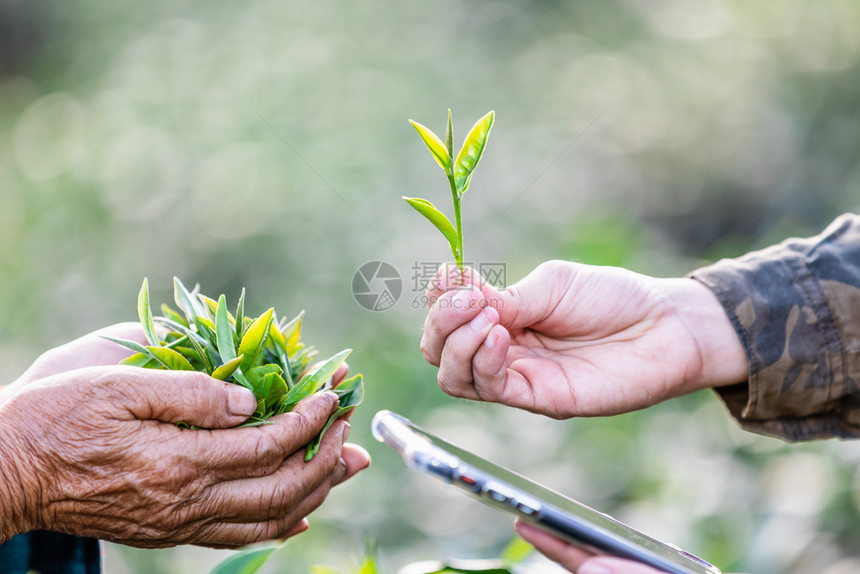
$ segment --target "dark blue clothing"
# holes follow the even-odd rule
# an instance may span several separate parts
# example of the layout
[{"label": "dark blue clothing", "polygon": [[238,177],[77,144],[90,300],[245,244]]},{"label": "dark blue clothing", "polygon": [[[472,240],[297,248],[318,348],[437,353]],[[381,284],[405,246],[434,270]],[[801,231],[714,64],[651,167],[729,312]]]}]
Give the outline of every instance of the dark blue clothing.
[{"label": "dark blue clothing", "polygon": [[98,540],[45,531],[35,531],[28,533],[16,535],[0,546],[0,574],[24,574],[33,571],[43,574],[101,574],[101,558]]}]

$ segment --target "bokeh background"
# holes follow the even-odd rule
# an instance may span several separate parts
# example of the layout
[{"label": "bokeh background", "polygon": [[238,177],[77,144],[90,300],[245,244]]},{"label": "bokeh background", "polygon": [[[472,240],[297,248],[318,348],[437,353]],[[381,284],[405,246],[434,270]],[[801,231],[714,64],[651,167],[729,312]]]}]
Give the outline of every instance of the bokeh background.
[{"label": "bokeh background", "polygon": [[[352,346],[351,368],[366,375],[367,400],[354,418],[352,438],[374,454],[374,467],[336,490],[313,518],[311,530],[287,544],[269,571],[304,572],[311,563],[347,568],[373,538],[388,573],[409,561],[449,557],[492,557],[514,535],[510,520],[407,471],[391,452],[371,441],[367,425],[377,408],[397,410],[430,429],[714,562],[726,571],[836,574],[860,571],[860,447],[832,441],[793,446],[739,431],[713,393],[704,392],[619,418],[561,421],[445,397],[417,349],[425,313],[413,268],[451,257],[438,233],[399,199],[402,194],[426,197],[450,212],[446,180],[408,123],[410,117],[442,132],[447,107],[453,108],[456,140],[489,108],[498,115],[490,143],[464,202],[467,261],[505,263],[509,284],[551,257],[627,267],[656,276],[678,276],[708,262],[796,235],[814,234],[840,212],[859,209],[860,5],[850,0],[743,2],[739,0],[566,2],[553,0],[321,2],[156,0],[145,2],[0,0],[0,380],[11,381],[44,349],[110,323],[134,319],[137,289],[148,275],[155,303],[170,301],[172,276],[234,299],[245,285],[250,313],[274,306],[284,315],[306,310],[306,337],[326,355]],[[229,554],[205,549],[138,550],[106,545],[108,573],[202,572]],[[373,259],[390,262],[403,277],[403,294],[394,308],[374,313],[361,308],[350,293],[354,271]]]}]

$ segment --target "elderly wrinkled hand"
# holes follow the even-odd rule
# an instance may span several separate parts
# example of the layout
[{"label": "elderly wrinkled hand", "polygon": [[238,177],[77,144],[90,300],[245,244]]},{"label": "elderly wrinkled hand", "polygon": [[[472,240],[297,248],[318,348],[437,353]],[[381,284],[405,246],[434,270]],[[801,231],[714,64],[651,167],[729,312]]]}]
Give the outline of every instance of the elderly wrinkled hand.
[{"label": "elderly wrinkled hand", "polygon": [[[245,420],[257,408],[254,395],[242,387],[212,379],[203,373],[149,370],[118,366],[82,366],[87,363],[116,362],[111,344],[91,335],[45,354],[13,386],[4,390],[0,408],[0,513],[5,517],[0,529],[0,542],[17,533],[40,529],[93,537],[141,547],[162,547],[189,543],[220,547],[235,547],[262,540],[286,538],[307,528],[305,517],[323,502],[330,488],[369,465],[369,457],[362,448],[344,443],[350,425],[339,420],[326,434],[317,457],[305,464],[304,447],[322,428],[338,403],[334,393],[317,394],[300,403],[293,411],[271,419],[272,425],[229,429]],[[176,427],[178,421],[212,430],[193,430]]]}]

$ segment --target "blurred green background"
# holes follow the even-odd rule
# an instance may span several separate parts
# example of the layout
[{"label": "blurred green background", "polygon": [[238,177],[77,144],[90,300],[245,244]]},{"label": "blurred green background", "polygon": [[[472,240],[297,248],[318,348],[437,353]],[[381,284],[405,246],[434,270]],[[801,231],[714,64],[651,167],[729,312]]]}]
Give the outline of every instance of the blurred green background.
[{"label": "blurred green background", "polygon": [[[44,349],[115,321],[134,320],[137,289],[148,275],[155,302],[171,301],[171,276],[233,299],[247,286],[249,315],[274,305],[285,316],[306,309],[306,336],[325,356],[352,346],[351,368],[366,375],[367,401],[353,419],[352,439],[372,451],[374,466],[337,490],[312,518],[312,528],[281,551],[269,571],[304,572],[314,562],[346,568],[374,538],[389,573],[408,561],[447,557],[491,557],[514,535],[510,520],[408,471],[369,436],[368,421],[380,407],[398,411],[449,438],[732,571],[833,574],[860,571],[860,447],[834,441],[795,446],[741,432],[712,393],[694,395],[621,417],[558,422],[514,410],[453,400],[442,393],[418,349],[425,312],[413,280],[415,263],[439,263],[450,257],[442,237],[400,199],[401,194],[426,197],[450,212],[446,180],[406,120],[411,118],[442,132],[447,107],[453,108],[456,140],[489,108],[498,113],[493,135],[464,204],[467,261],[505,263],[509,284],[552,257],[621,266],[658,276],[680,275],[719,257],[736,255],[793,234],[813,234],[842,211],[859,209],[860,7],[856,2],[623,0],[567,2],[549,0],[320,2],[155,0],[145,2],[0,0],[0,380],[11,381]],[[108,573],[202,572],[229,554],[195,547],[145,551],[106,545]],[[392,309],[373,313],[358,306],[350,291],[354,272],[373,259],[392,263],[404,279],[404,293]]]}]

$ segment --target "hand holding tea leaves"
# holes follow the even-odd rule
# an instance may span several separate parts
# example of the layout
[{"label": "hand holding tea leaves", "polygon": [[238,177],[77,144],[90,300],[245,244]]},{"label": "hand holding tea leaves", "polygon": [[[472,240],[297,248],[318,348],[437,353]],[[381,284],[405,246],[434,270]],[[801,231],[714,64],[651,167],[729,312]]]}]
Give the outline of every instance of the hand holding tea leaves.
[{"label": "hand holding tea leaves", "polygon": [[428,200],[419,198],[403,197],[412,207],[427,218],[443,235],[449,243],[456,262],[462,273],[464,257],[463,231],[461,217],[461,202],[463,194],[469,189],[473,173],[481,157],[494,121],[494,112],[490,111],[472,127],[455,159],[453,152],[453,142],[451,110],[449,108],[445,140],[444,144],[436,134],[426,127],[416,122],[409,120],[446,174],[452,194],[456,227],[452,225],[451,221]]},{"label": "hand holding tea leaves", "polygon": [[[141,547],[165,547],[183,543],[232,548],[267,539],[283,539],[307,528],[304,517],[322,503],[330,488],[369,465],[369,458],[362,448],[344,442],[349,425],[337,420],[324,438],[318,454],[309,462],[304,462],[306,446],[321,430],[339,407],[333,392],[314,394],[268,424],[254,428],[234,429],[258,408],[253,392],[197,372],[148,370],[114,365],[127,352],[102,337],[120,337],[143,344],[147,341],[139,325],[126,324],[110,327],[44,353],[0,398],[0,543],[21,532],[41,529],[99,538]],[[178,421],[216,430],[193,432],[176,427]]]},{"label": "hand holding tea leaves", "polygon": [[[132,340],[106,337],[135,353],[120,364],[148,368],[204,372],[216,379],[238,384],[252,391],[257,400],[257,407],[252,416],[240,426],[264,424],[272,416],[288,412],[301,400],[317,392],[332,391],[338,396],[339,406],[322,431],[307,447],[306,460],[310,460],[318,450],[324,433],[334,421],[352,410],[363,398],[362,375],[356,375],[334,386],[330,380],[352,350],[346,349],[307,371],[306,367],[317,351],[301,342],[302,313],[290,321],[279,320],[271,308],[255,319],[244,316],[245,292],[240,296],[235,316],[228,310],[225,295],[216,301],[201,294],[197,288],[190,292],[176,277],[174,283],[174,299],[181,313],[162,305],[163,317],[152,317],[148,283],[145,278],[138,297],[138,315],[148,344],[144,345]],[[166,332],[162,337],[158,334],[157,323]]]}]

